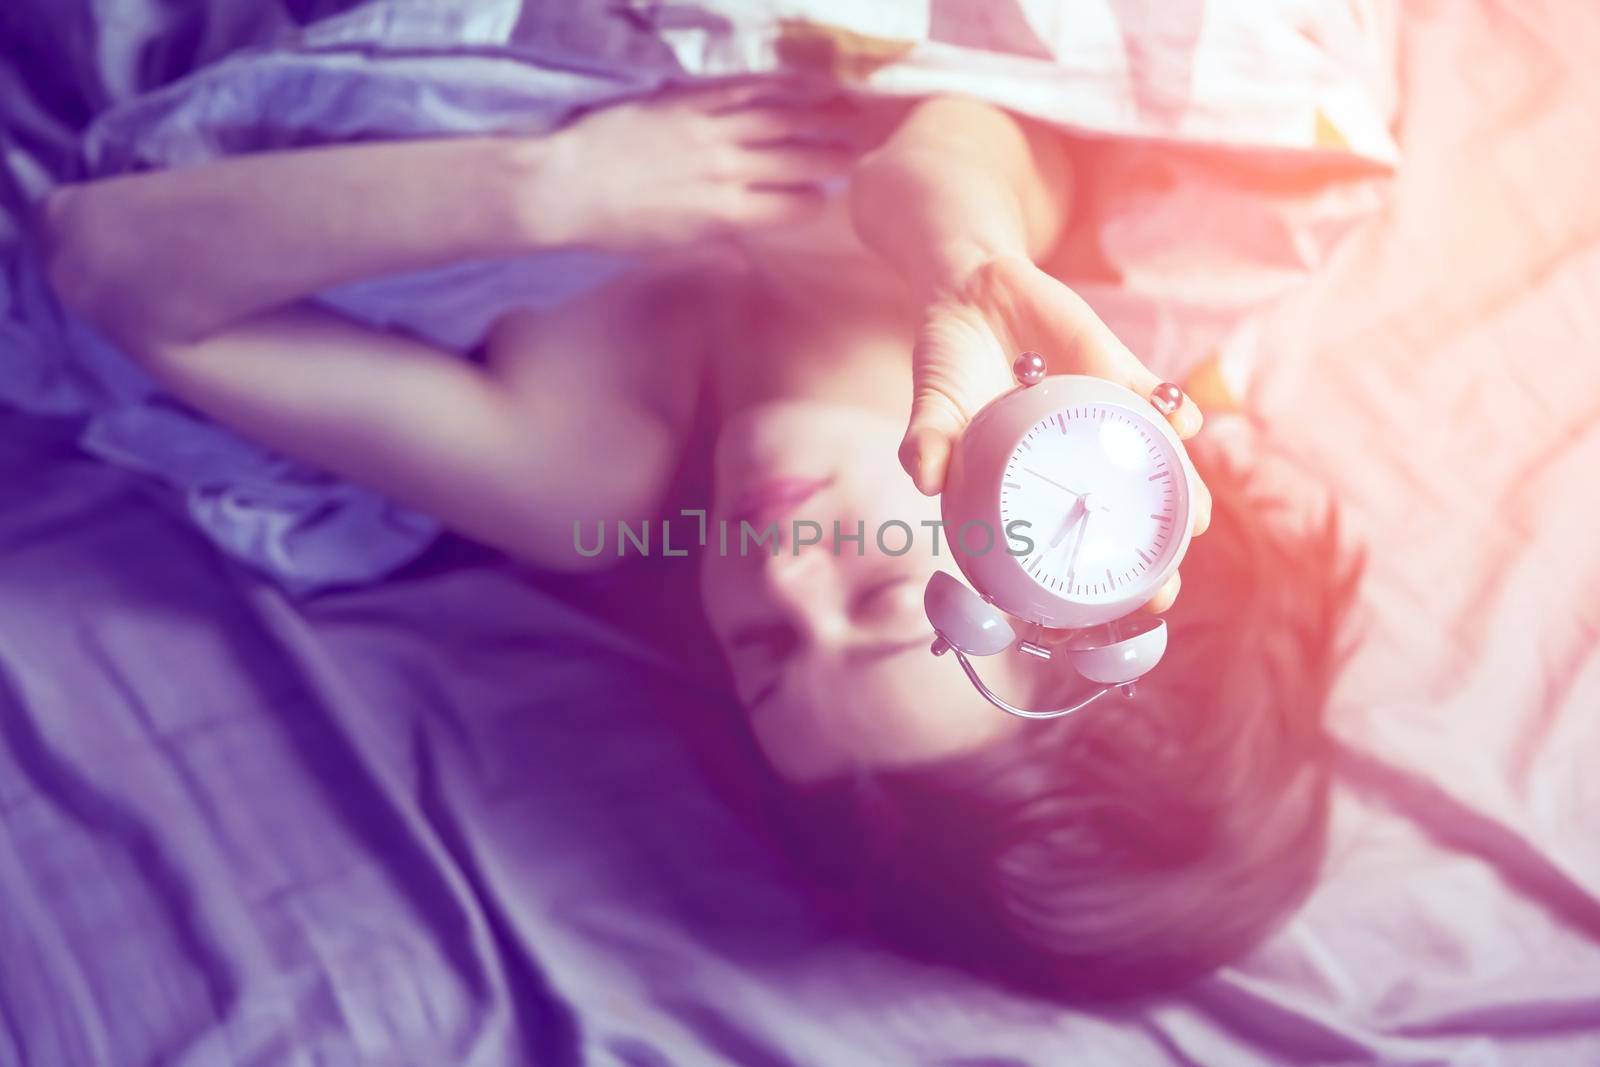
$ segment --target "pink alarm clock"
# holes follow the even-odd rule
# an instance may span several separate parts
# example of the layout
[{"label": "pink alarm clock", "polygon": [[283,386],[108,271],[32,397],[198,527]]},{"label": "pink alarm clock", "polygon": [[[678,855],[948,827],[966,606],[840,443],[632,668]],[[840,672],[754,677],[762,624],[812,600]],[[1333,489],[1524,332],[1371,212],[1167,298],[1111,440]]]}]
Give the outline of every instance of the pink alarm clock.
[{"label": "pink alarm clock", "polygon": [[[1166,648],[1166,623],[1139,610],[1178,569],[1192,536],[1195,473],[1184,447],[1166,418],[1183,400],[1177,387],[1163,382],[1148,399],[1110,380],[1078,375],[1045,376],[1043,358],[1026,352],[1013,365],[1019,386],[991,402],[975,416],[954,450],[941,502],[947,542],[970,588],[946,572],[933,574],[925,591],[924,606],[937,635],[933,653],[953,651],[980,693],[1005,711],[1031,718],[1052,717],[1077,710],[1119,685],[1126,691],[1158,662]],[[1001,654],[1014,646],[1022,654],[1067,661],[1078,673],[1104,687],[1072,706],[1039,711],[1014,707],[988,690],[967,657]]]}]

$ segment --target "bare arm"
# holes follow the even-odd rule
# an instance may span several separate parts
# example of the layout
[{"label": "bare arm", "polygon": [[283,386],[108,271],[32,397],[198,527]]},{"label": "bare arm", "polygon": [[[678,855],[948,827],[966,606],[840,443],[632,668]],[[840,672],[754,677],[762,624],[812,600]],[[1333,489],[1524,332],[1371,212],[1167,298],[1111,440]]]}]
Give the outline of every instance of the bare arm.
[{"label": "bare arm", "polygon": [[[570,546],[572,519],[637,515],[652,506],[675,461],[674,421],[631,394],[599,389],[592,370],[601,363],[655,358],[655,351],[588,347],[584,322],[607,314],[592,303],[564,315],[559,330],[498,330],[485,368],[412,339],[356,324],[304,302],[313,293],[340,282],[456,261],[571,244],[630,249],[661,247],[733,227],[785,220],[821,202],[811,183],[843,168],[841,152],[784,143],[817,125],[805,109],[776,106],[740,86],[606,108],[544,140],[457,139],[270,153],[173,171],[112,179],[62,190],[44,207],[51,278],[65,305],[98,325],[180,397],[207,414],[274,448],[383,491],[477,538],[551,566],[582,565]],[[610,461],[604,470],[572,460],[590,444],[591,426],[623,424],[632,436],[625,448],[584,452]],[[579,351],[590,374],[555,373]]]},{"label": "bare arm", "polygon": [[210,335],[229,324],[343,282],[468,258],[507,255],[565,240],[551,221],[558,213],[539,214],[531,205],[551,198],[541,188],[550,152],[543,142],[482,138],[333,147],[260,154],[173,170],[110,179],[56,190],[44,209],[51,279],[63,301],[134,349],[153,341],[188,342]]},{"label": "bare arm", "polygon": [[486,139],[343,147],[267,154],[65,188],[45,207],[51,278],[64,303],[102,328],[176,395],[219,421],[271,447],[366,484],[444,519],[464,533],[550,564],[562,561],[547,551],[558,498],[540,485],[552,443],[536,412],[478,367],[415,340],[363,326],[301,301],[316,290],[351,279],[467,258],[523,251],[541,239],[534,220],[518,209],[517,197],[538,157],[536,147]]},{"label": "bare arm", "polygon": [[[545,317],[511,316],[489,340],[487,364],[473,364],[406,337],[369,329],[322,310],[298,306],[270,310],[197,342],[165,347],[148,365],[176,395],[248,436],[441,518],[457,531],[549,568],[588,569],[607,564],[605,558],[586,560],[572,550],[572,522],[648,518],[674,469],[692,394],[659,388],[643,403],[637,389],[612,388],[614,372],[597,376],[598,369],[626,362],[675,364],[670,335],[658,325],[623,349],[609,324],[626,321],[644,280],[615,284]],[[695,369],[682,366],[685,384],[692,392]],[[697,351],[684,344],[685,361]]]},{"label": "bare arm", "polygon": [[137,351],[150,342],[191,342],[258,312],[288,304],[339,283],[460,261],[576,245],[634,251],[676,246],[742,227],[788,222],[813,213],[822,202],[815,184],[848,167],[849,153],[826,142],[843,121],[779,96],[781,87],[757,84],[703,90],[607,107],[546,137],[456,138],[272,152],[61,188],[44,205],[44,227],[52,283],[67,304]]},{"label": "bare arm", "polygon": [[1004,257],[1040,258],[1055,245],[1067,220],[1072,189],[1071,171],[1059,134],[977,101],[957,98],[935,98],[917,106],[884,144],[859,164],[852,180],[851,211],[859,238],[897,270],[924,299],[957,289],[984,263]]}]

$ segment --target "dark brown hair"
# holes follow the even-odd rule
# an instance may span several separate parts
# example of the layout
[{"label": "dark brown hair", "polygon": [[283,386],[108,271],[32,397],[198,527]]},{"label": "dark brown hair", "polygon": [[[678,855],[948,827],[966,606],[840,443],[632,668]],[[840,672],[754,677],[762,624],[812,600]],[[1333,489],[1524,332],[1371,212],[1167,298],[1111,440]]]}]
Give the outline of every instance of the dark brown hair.
[{"label": "dark brown hair", "polygon": [[1211,971],[1257,944],[1298,905],[1317,877],[1324,843],[1329,771],[1321,720],[1341,641],[1340,622],[1360,565],[1342,553],[1332,512],[1305,528],[1283,507],[1252,493],[1243,473],[1214,463],[1204,473],[1216,499],[1212,527],[1192,548],[1184,564],[1185,591],[1169,614],[1170,651],[1131,697],[1109,697],[1077,715],[1033,725],[987,750],[911,771],[873,773],[798,795],[790,808],[792,831],[840,906],[906,951],[973,969],[1005,982],[1068,999],[1102,1000],[1170,989]]}]

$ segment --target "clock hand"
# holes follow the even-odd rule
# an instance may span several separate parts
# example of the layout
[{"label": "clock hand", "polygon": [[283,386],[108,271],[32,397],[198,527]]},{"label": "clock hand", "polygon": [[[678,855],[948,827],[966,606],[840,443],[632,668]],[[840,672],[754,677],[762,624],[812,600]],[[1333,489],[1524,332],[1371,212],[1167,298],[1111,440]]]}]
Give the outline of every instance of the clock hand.
[{"label": "clock hand", "polygon": [[1048,545],[1048,550],[1053,550],[1059,546],[1069,532],[1087,517],[1088,512],[1084,498],[1080,496],[1074,503],[1062,525]]},{"label": "clock hand", "polygon": [[1086,509],[1079,527],[1079,532],[1067,562],[1065,579],[1070,587],[1075,575],[1075,566],[1079,551],[1086,537],[1088,519],[1091,512]]},{"label": "clock hand", "polygon": [[1032,475],[1056,487],[1076,496],[1083,496],[1081,492],[1072,488],[1041,473],[1030,468],[1023,468],[1024,472]]}]

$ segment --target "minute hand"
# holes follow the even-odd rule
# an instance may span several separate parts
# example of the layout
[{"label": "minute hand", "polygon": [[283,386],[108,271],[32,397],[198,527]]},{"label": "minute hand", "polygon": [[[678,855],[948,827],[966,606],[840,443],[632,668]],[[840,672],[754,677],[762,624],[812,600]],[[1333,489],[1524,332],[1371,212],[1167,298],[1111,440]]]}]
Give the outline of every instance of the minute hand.
[{"label": "minute hand", "polygon": [[1030,468],[1023,468],[1024,472],[1032,475],[1042,480],[1051,485],[1075,496],[1082,496],[1083,493]]},{"label": "minute hand", "polygon": [[1091,515],[1090,511],[1086,509],[1082,518],[1079,523],[1077,536],[1067,562],[1065,579],[1070,586],[1075,576],[1075,563],[1087,533],[1087,524]]}]

